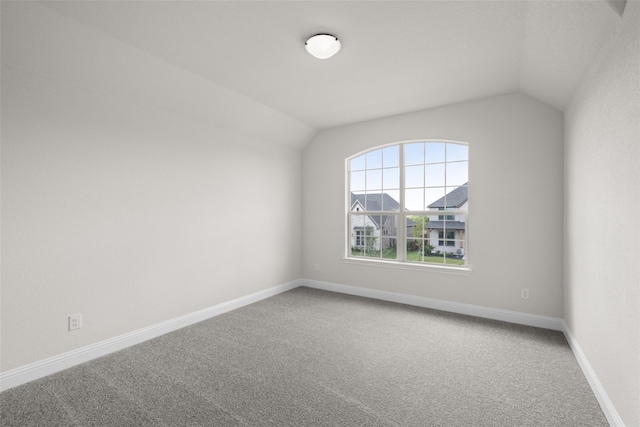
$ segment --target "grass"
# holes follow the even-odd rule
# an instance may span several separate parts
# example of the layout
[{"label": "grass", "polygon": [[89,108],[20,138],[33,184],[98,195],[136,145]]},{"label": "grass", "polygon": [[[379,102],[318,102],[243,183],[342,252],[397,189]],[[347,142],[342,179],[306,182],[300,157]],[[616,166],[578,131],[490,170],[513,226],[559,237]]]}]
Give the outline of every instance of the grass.
[{"label": "grass", "polygon": [[[437,256],[433,255],[429,256],[421,256],[421,251],[407,251],[407,261],[429,263],[455,265],[464,265],[465,261],[462,259],[450,258],[446,258],[442,256]],[[351,253],[352,256],[357,256],[369,258],[397,259],[397,253],[396,248],[383,249],[381,256],[380,256],[379,252],[374,252],[370,254],[366,254],[361,250],[352,248]]]}]

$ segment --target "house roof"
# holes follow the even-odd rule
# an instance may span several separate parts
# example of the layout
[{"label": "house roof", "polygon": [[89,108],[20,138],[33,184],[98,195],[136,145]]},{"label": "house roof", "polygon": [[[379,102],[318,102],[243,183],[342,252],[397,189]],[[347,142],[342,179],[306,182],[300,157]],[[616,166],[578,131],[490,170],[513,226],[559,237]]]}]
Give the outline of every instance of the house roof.
[{"label": "house roof", "polygon": [[[400,204],[396,200],[386,193],[358,194],[351,193],[351,210],[353,210],[356,203],[359,203],[366,211],[379,211],[383,209],[386,211],[390,211],[399,210]],[[385,223],[389,217],[388,215],[369,215],[378,228],[380,225]],[[414,221],[407,219],[407,226],[415,225]]]},{"label": "house roof", "polygon": [[[453,230],[465,230],[465,223],[460,221],[446,221],[446,229]],[[429,220],[427,227],[429,229],[439,229],[441,230],[445,228],[445,221],[439,221],[441,220],[433,221]]]},{"label": "house roof", "polygon": [[352,209],[355,202],[357,201],[368,211],[380,211],[384,209],[386,211],[392,211],[399,210],[400,206],[397,201],[386,193],[362,194],[357,194],[351,193],[351,203]]},{"label": "house roof", "polygon": [[[385,210],[399,210],[399,203],[386,193],[368,194],[357,194],[351,193],[351,209],[353,210],[354,205],[357,201],[367,211],[379,211],[385,208]],[[385,215],[369,215],[371,219],[375,224],[378,229],[381,225],[385,224],[389,216]]]},{"label": "house roof", "polygon": [[466,183],[461,186],[448,193],[444,196],[428,206],[430,208],[458,208],[462,206],[468,199],[468,183]]}]

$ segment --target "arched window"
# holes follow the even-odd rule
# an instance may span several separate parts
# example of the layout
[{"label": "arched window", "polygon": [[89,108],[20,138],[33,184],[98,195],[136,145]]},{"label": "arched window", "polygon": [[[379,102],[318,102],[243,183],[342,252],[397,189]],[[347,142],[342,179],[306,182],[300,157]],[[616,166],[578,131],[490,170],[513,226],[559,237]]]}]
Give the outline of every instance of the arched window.
[{"label": "arched window", "polygon": [[425,264],[437,264],[460,268],[468,266],[468,242],[469,188],[468,167],[469,163],[468,144],[460,142],[442,141],[413,141],[375,148],[347,159],[347,174],[348,180],[346,258]]}]

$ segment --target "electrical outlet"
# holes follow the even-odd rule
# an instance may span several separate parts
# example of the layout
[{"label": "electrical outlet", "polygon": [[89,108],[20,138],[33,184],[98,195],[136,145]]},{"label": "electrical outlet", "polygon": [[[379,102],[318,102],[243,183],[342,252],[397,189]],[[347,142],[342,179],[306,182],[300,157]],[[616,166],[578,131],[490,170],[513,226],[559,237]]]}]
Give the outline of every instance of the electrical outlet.
[{"label": "electrical outlet", "polygon": [[529,289],[527,288],[522,288],[521,291],[521,298],[524,299],[529,299]]},{"label": "electrical outlet", "polygon": [[320,264],[318,263],[316,263],[314,267],[314,271],[319,272],[320,270]]},{"label": "electrical outlet", "polygon": [[75,314],[69,316],[69,331],[82,328],[82,314]]}]

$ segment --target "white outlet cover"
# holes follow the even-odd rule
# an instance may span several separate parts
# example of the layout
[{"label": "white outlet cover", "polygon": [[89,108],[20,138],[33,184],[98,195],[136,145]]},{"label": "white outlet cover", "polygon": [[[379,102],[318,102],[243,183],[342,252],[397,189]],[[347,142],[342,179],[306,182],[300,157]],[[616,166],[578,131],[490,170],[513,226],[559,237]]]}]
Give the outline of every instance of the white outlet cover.
[{"label": "white outlet cover", "polygon": [[82,314],[75,314],[69,316],[69,331],[82,328]]}]

